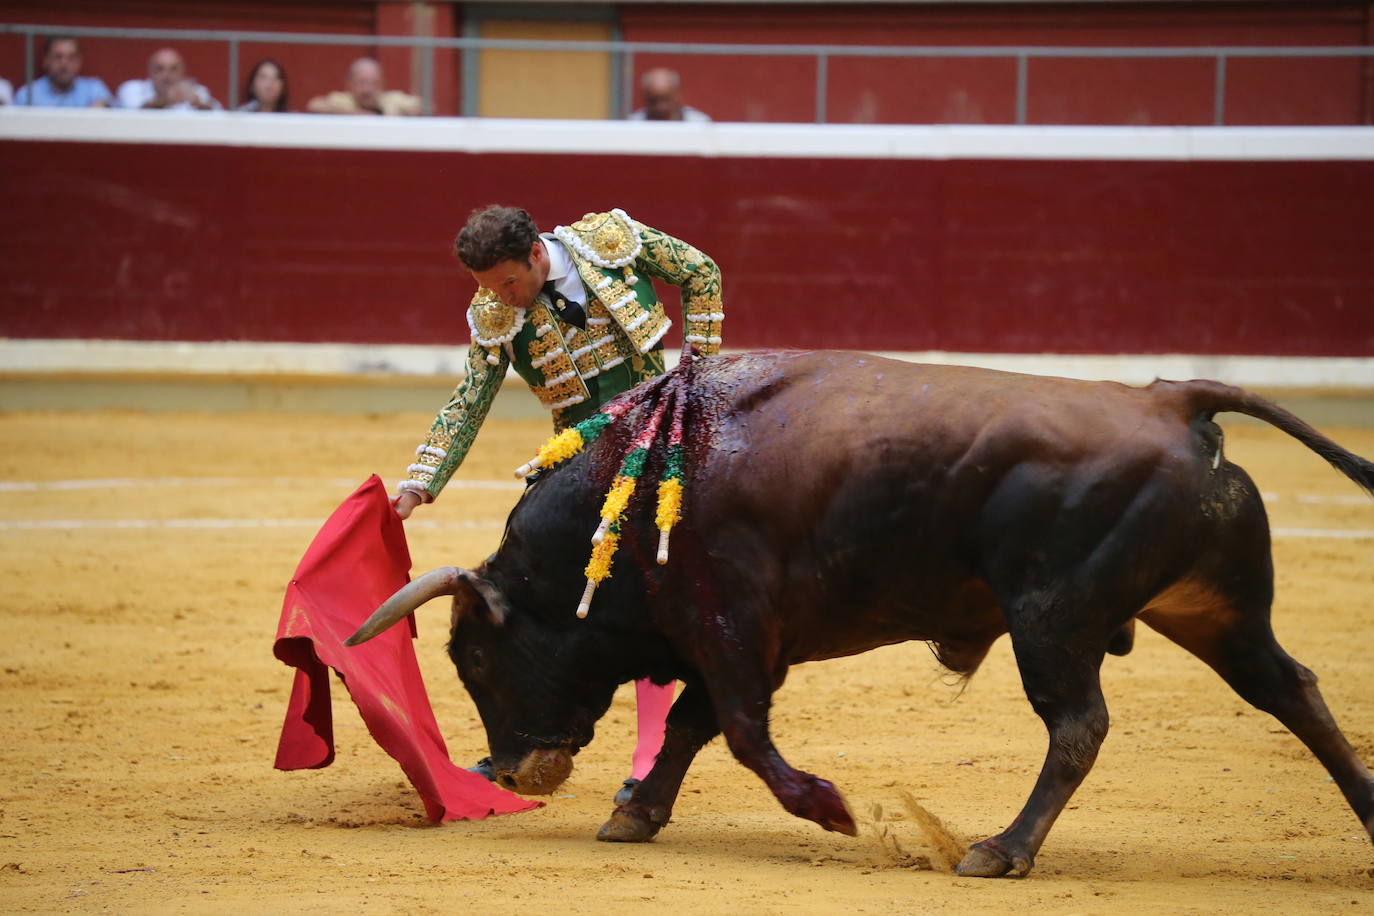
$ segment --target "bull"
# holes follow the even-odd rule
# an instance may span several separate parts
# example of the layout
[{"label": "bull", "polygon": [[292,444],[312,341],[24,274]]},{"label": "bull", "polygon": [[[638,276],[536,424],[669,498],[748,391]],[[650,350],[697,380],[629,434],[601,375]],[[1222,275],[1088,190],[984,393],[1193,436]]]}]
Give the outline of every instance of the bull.
[{"label": "bull", "polygon": [[1374,495],[1374,464],[1347,451],[1292,414],[1259,396],[1213,381],[1157,382],[1141,387],[902,362],[840,352],[765,352],[700,360],[691,370],[686,496],[668,564],[656,565],[652,510],[633,500],[615,572],[599,589],[585,621],[573,614],[599,506],[632,431],[653,404],[644,386],[625,395],[640,402],[584,452],[533,481],[511,513],[498,551],[476,569],[443,568],[419,577],[388,600],[348,642],[363,642],[438,595],[453,595],[450,656],[484,723],[498,782],[523,794],[548,794],[559,788],[621,683],[641,678],[685,684],[669,715],[664,746],[651,772],[597,832],[602,841],[648,841],[668,822],[685,773],[698,750],[722,732],[733,755],[763,780],[786,810],[829,829],[855,835],[855,820],[831,782],[789,766],[769,737],[769,704],[792,664],[849,655],[907,640],[925,640],[950,672],[971,677],[996,639],[1008,633],[1027,696],[1049,733],[1044,765],[1023,809],[1005,830],[972,846],[957,869],[964,876],[1028,874],[1050,828],[1094,763],[1109,723],[1098,674],[1106,654],[1129,652],[1137,618],[1208,664],[1248,703],[1276,717],[1316,755],[1374,839],[1374,779],[1333,720],[1310,672],[1278,646],[1270,625],[1273,579],[1269,526],[1261,498],[1248,473],[1226,459],[1216,412],[1239,412],[1277,426]]}]

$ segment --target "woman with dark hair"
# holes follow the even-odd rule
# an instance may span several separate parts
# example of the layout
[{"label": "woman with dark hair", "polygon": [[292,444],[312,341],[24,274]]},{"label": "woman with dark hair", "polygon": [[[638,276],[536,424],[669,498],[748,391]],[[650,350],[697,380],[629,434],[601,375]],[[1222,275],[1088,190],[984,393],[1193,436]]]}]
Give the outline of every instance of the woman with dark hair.
[{"label": "woman with dark hair", "polygon": [[286,74],[280,64],[270,59],[262,59],[252,68],[246,82],[244,94],[246,101],[237,107],[239,111],[269,112],[287,112],[288,91]]}]

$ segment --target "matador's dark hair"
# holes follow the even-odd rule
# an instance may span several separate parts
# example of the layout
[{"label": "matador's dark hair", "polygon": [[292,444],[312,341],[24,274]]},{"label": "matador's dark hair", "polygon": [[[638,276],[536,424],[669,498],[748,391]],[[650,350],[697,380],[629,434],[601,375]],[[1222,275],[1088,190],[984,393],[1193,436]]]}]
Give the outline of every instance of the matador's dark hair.
[{"label": "matador's dark hair", "polygon": [[492,205],[473,212],[455,241],[455,254],[466,268],[476,271],[487,270],[504,260],[515,260],[530,266],[530,252],[538,237],[538,229],[528,212],[520,208]]}]

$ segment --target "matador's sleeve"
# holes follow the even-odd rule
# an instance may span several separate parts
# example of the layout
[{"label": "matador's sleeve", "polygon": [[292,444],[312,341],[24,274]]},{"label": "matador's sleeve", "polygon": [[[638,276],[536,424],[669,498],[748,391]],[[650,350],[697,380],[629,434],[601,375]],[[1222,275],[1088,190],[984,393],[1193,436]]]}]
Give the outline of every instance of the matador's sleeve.
[{"label": "matador's sleeve", "polygon": [[696,346],[703,355],[713,355],[720,349],[723,314],[721,275],[716,263],[707,255],[689,244],[643,224],[638,224],[642,248],[636,263],[639,269],[651,276],[680,287],[685,321],[685,339]]},{"label": "matador's sleeve", "polygon": [[509,359],[501,347],[482,347],[475,339],[469,349],[466,374],[437,416],[426,439],[416,450],[416,461],[408,467],[408,478],[399,483],[398,490],[416,490],[428,502],[437,496],[464,459],[474,440],[506,375]]}]

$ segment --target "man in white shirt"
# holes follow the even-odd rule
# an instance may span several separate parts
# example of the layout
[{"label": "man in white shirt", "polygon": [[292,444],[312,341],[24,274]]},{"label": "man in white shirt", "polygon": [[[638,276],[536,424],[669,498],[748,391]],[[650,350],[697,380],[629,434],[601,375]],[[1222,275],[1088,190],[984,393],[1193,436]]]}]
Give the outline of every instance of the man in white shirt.
[{"label": "man in white shirt", "polygon": [[170,48],[162,48],[149,57],[149,78],[130,80],[121,84],[117,92],[119,107],[127,109],[196,110],[217,110],[222,108],[205,87],[186,76],[185,63],[178,51]]},{"label": "man in white shirt", "polygon": [[645,106],[628,115],[627,120],[710,122],[711,118],[703,112],[690,106],[683,104],[681,94],[681,81],[677,72],[666,68],[654,68],[645,72],[640,82]]}]

